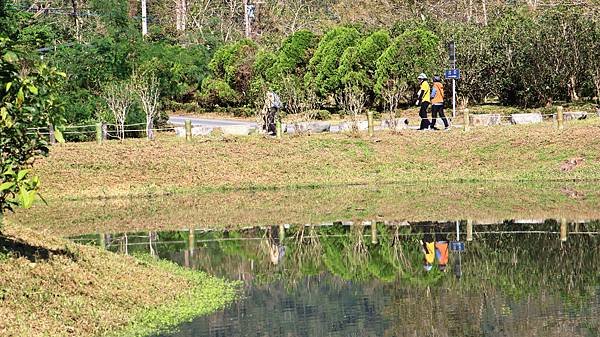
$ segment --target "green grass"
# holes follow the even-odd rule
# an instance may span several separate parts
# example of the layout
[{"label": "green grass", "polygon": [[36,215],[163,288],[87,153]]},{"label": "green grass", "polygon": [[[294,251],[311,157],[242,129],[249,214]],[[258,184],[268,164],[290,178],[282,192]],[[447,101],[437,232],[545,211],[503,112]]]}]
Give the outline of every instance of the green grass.
[{"label": "green grass", "polygon": [[144,336],[168,329],[199,315],[207,314],[225,306],[236,298],[238,290],[237,284],[218,279],[201,272],[189,270],[171,263],[147,257],[134,257],[114,254],[95,247],[82,246],[46,233],[41,234],[8,222],[0,234],[0,251],[4,257],[0,261],[0,335],[7,336]]},{"label": "green grass", "polygon": [[115,332],[106,334],[106,336],[133,337],[147,336],[158,332],[171,331],[184,322],[190,321],[200,316],[209,314],[223,307],[234,300],[239,295],[235,285],[210,276],[205,273],[184,268],[165,260],[157,260],[147,255],[136,256],[139,260],[161,269],[173,275],[187,279],[192,283],[192,287],[180,295],[176,300],[157,307],[141,311],[126,328]]}]

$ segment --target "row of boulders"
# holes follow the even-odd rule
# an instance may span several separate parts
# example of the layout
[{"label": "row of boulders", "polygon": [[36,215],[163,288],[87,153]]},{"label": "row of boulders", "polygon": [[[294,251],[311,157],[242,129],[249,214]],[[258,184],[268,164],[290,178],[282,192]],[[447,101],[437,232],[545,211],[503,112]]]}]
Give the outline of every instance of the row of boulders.
[{"label": "row of boulders", "polygon": [[[540,123],[544,120],[542,114],[538,113],[523,113],[519,114],[513,114],[509,116],[505,116],[498,114],[477,114],[468,116],[471,126],[491,126],[505,124],[533,124]],[[563,115],[564,121],[579,120],[586,119],[589,113],[580,111],[578,112],[564,112]],[[556,113],[552,117],[555,121],[556,117]]]},{"label": "row of boulders", "polygon": [[[308,133],[338,132],[363,131],[367,131],[368,127],[368,121],[348,122],[343,122],[339,124],[331,124],[330,122],[318,121],[312,122],[302,122],[290,124],[282,124],[282,131],[289,134]],[[468,116],[471,126],[492,126],[506,124],[531,124],[540,123],[544,120],[542,114],[536,113],[525,113],[521,114],[513,114],[509,116],[505,116],[498,114],[476,114]],[[258,131],[256,126],[244,125],[231,125],[218,127],[223,134],[223,135],[238,136],[249,135]],[[387,120],[383,120],[380,125],[375,127],[375,130],[386,130],[395,129],[397,132],[408,128],[408,118],[398,118],[394,124]],[[212,133],[217,127],[201,126],[192,126],[192,136],[206,136]],[[588,116],[587,112],[564,112],[563,116],[565,121],[586,119]],[[185,137],[185,131],[184,127],[176,127],[175,131],[178,136]],[[552,118],[556,119],[556,115]]]},{"label": "row of boulders", "polygon": [[[329,122],[318,121],[312,122],[302,122],[290,124],[282,124],[282,131],[289,134],[335,132],[366,131],[368,130],[368,121],[359,121],[355,123],[349,122],[343,122],[339,124],[333,124]],[[206,126],[192,126],[192,136],[207,136],[218,128],[223,135],[238,136],[249,135],[258,131],[255,126],[243,125],[231,125],[229,126],[212,127]],[[408,120],[405,118],[399,118],[395,124],[396,131],[408,128]],[[386,120],[374,129],[378,130],[391,129],[391,125],[389,121]],[[185,127],[175,127],[176,134],[181,137],[185,137]]]}]

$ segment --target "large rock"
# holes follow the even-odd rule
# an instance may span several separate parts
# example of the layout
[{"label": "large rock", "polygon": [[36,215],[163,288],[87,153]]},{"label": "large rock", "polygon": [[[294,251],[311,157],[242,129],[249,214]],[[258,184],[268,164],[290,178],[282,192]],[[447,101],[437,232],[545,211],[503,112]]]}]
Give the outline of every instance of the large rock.
[{"label": "large rock", "polygon": [[[202,126],[193,126],[192,129],[192,136],[206,136],[210,134],[213,130],[213,128],[212,127]],[[175,127],[175,132],[178,137],[185,137],[186,135],[185,127]]]},{"label": "large rock", "polygon": [[287,133],[293,134],[294,133],[320,133],[329,131],[331,127],[331,124],[327,122],[299,122],[301,123],[287,124]]},{"label": "large rock", "polygon": [[355,122],[343,122],[339,124],[339,131],[344,132],[348,132],[353,131],[354,127],[355,124],[356,128],[356,131],[364,131],[368,130],[368,121],[359,121]]},{"label": "large rock", "polygon": [[577,120],[582,120],[587,118],[588,114],[587,112],[579,111],[575,112],[564,112],[563,115],[564,121]]},{"label": "large rock", "polygon": [[[408,129],[408,125],[409,123],[407,118],[397,118],[396,120],[396,124],[395,131],[398,131]],[[381,121],[381,128],[384,129],[392,129],[391,122],[387,119]]]},{"label": "large rock", "polygon": [[469,116],[470,124],[473,126],[491,126],[500,125],[501,123],[501,115],[499,114],[473,114]]},{"label": "large rock", "polygon": [[520,114],[512,114],[511,117],[511,123],[514,124],[530,124],[541,123],[542,121],[542,115],[538,113],[524,113]]},{"label": "large rock", "polygon": [[221,126],[220,128],[222,131],[224,135],[239,136],[246,136],[256,131],[256,127],[252,126],[242,125],[229,125],[227,126]]}]

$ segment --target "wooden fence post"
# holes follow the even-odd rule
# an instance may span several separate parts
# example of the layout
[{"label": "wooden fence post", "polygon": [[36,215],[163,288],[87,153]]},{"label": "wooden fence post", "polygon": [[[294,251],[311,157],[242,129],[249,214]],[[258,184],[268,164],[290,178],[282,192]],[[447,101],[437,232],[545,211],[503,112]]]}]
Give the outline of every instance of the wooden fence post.
[{"label": "wooden fence post", "polygon": [[563,130],[564,128],[564,110],[562,106],[558,106],[557,109],[557,122],[558,130]]},{"label": "wooden fence post", "polygon": [[187,119],[186,118],[185,122],[186,141],[188,141],[188,142],[192,140],[192,127],[191,120]]},{"label": "wooden fence post", "polygon": [[565,242],[567,241],[568,229],[567,220],[563,218],[562,217],[560,224],[560,238],[561,242]]},{"label": "wooden fence post", "polygon": [[54,125],[50,124],[48,128],[49,130],[49,140],[50,144],[56,144],[55,132]]},{"label": "wooden fence post", "polygon": [[473,220],[469,219],[467,219],[466,228],[466,240],[470,242],[471,241],[473,241]]},{"label": "wooden fence post", "polygon": [[282,137],[282,126],[281,122],[279,118],[277,118],[276,121],[276,137],[277,139],[281,139]]},{"label": "wooden fence post", "polygon": [[370,230],[371,228],[371,243],[373,244],[377,244],[378,242],[377,232],[376,221],[373,220],[371,223]]},{"label": "wooden fence post", "polygon": [[371,111],[367,111],[368,127],[368,133],[369,137],[373,137],[374,133],[374,129],[373,112]]},{"label": "wooden fence post", "polygon": [[470,129],[470,124],[469,109],[464,109],[463,113],[464,115],[464,131],[469,131]]},{"label": "wooden fence post", "polygon": [[102,123],[96,123],[96,140],[98,144],[102,144],[103,140],[103,136]]}]

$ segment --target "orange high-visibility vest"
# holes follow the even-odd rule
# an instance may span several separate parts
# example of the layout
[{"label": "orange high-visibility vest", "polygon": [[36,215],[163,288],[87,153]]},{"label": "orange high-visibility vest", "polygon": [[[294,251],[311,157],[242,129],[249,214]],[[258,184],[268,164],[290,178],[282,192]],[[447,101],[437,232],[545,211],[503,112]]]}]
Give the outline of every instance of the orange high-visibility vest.
[{"label": "orange high-visibility vest", "polygon": [[432,104],[441,103],[445,102],[444,101],[444,91],[443,84],[439,82],[434,82],[434,84],[433,85],[436,90],[436,93],[435,97],[432,98]]}]

